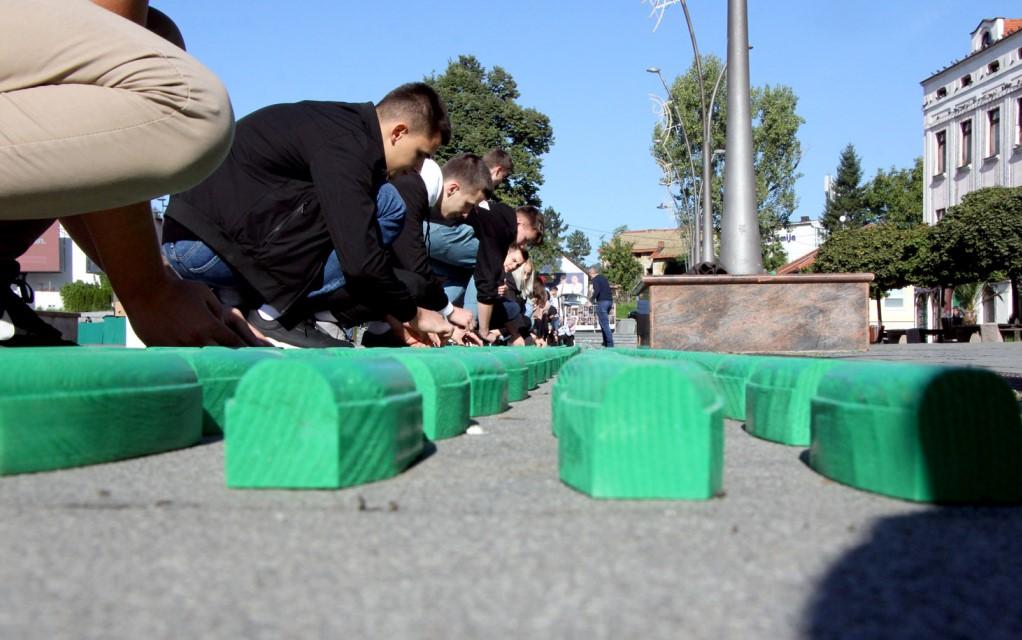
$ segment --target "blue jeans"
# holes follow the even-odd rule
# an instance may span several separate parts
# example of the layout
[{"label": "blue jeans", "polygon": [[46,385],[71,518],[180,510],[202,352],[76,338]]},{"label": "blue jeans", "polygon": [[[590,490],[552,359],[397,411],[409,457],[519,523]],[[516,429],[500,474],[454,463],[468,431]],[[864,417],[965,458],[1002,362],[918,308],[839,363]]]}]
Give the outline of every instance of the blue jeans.
[{"label": "blue jeans", "polygon": [[472,276],[475,266],[479,243],[471,226],[463,225],[450,226],[429,222],[423,222],[423,232],[431,265],[435,274],[444,280],[444,289],[450,302],[454,305],[472,309],[476,308],[476,292]]},{"label": "blue jeans", "polygon": [[[224,303],[234,306],[243,305],[242,278],[221,257],[202,241],[181,240],[183,241],[163,243],[163,252],[171,266],[183,279],[199,281],[209,286]],[[376,215],[383,245],[389,247],[402,231],[406,212],[405,204],[396,188],[386,182],[378,191],[376,199]],[[330,293],[344,286],[345,280],[337,252],[333,250],[328,257],[322,272],[323,286],[307,294],[308,299]]]},{"label": "blue jeans", "polygon": [[595,311],[598,319],[602,334],[604,347],[614,347],[613,336],[610,328],[609,313],[613,304],[611,300],[597,300]]},{"label": "blue jeans", "polygon": [[[234,306],[244,306],[243,281],[239,274],[206,244],[201,241],[181,240],[182,241],[164,243],[162,248],[169,264],[183,279],[202,282],[211,288],[222,302]],[[329,255],[322,272],[323,284],[320,288],[309,293],[307,297],[312,298],[330,293],[344,286],[345,280],[336,251]]]}]

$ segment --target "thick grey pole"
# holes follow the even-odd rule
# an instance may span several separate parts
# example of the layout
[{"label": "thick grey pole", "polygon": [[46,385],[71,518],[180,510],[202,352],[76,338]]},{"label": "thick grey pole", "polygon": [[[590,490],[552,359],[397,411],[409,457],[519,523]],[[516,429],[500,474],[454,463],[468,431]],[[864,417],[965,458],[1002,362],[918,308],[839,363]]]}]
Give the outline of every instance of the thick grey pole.
[{"label": "thick grey pole", "polygon": [[728,0],[728,53],[727,58],[728,76],[727,80],[728,96],[724,198],[721,238],[721,264],[728,274],[737,275],[757,274],[763,271],[756,198],[756,185],[753,167],[753,149],[751,120],[747,0]]}]

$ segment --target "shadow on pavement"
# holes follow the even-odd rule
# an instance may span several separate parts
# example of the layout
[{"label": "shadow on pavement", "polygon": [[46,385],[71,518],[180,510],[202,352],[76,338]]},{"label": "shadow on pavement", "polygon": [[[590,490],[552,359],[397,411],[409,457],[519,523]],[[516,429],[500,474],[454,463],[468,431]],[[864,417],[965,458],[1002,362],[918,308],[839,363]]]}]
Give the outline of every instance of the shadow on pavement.
[{"label": "shadow on pavement", "polygon": [[964,507],[936,509],[922,513],[882,519],[872,528],[865,543],[842,556],[823,577],[805,611],[804,636],[815,639],[872,638],[949,638],[1022,639],[1022,507]]}]

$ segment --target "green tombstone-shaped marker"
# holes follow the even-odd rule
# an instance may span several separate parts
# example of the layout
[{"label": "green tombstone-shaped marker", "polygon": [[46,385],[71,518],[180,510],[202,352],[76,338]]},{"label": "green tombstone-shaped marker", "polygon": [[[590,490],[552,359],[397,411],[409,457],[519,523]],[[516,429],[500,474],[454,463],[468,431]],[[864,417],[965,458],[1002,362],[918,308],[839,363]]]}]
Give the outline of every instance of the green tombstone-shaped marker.
[{"label": "green tombstone-shaped marker", "polygon": [[812,434],[809,461],[811,467],[826,477],[860,489],[914,501],[950,503],[998,503],[1022,501],[1022,421],[1013,392],[999,376],[987,370],[871,362],[846,362],[829,370],[820,381],[812,407]]},{"label": "green tombstone-shaped marker", "polygon": [[479,348],[452,349],[448,347],[443,349],[420,349],[416,350],[421,357],[431,357],[437,355],[450,355],[463,366],[469,378],[470,390],[470,417],[479,417],[500,413],[508,409],[508,395],[509,379],[504,367],[496,357]]},{"label": "green tombstone-shaped marker", "polygon": [[166,350],[184,358],[192,367],[202,388],[203,404],[203,435],[212,436],[224,433],[225,419],[225,403],[232,397],[240,379],[252,366],[264,360],[282,357],[279,353],[272,350],[254,349],[233,349],[221,347],[206,347],[202,348],[183,348]]},{"label": "green tombstone-shaped marker", "polygon": [[[402,364],[412,376],[416,387],[422,396],[423,408],[423,431],[427,438],[434,441],[453,437],[463,434],[470,424],[470,386],[468,373],[453,354],[440,349],[436,354],[429,350],[415,348],[401,349],[361,349],[340,348],[328,350],[334,355],[368,359],[391,358]],[[418,355],[429,351],[429,356]]]},{"label": "green tombstone-shaped marker", "polygon": [[577,356],[573,358],[563,366],[551,391],[551,404],[552,408],[551,421],[552,434],[558,438],[560,425],[564,423],[562,412],[569,409],[569,405],[560,401],[563,396],[567,395],[572,388],[579,385],[584,386],[588,384],[592,360],[598,358],[626,358],[615,349],[597,352],[592,352]]},{"label": "green tombstone-shaped marker", "polygon": [[530,387],[530,368],[529,363],[522,352],[504,347],[489,347],[481,350],[495,357],[501,362],[508,376],[508,402],[515,402],[523,400],[528,397],[528,391]]},{"label": "green tombstone-shaped marker", "polygon": [[[713,376],[720,390],[724,403],[724,413],[725,417],[743,422],[746,418],[746,387],[758,365],[767,358],[754,356],[730,355],[719,360],[713,370]],[[694,361],[707,365],[711,364],[713,359],[695,359]]]},{"label": "green tombstone-shaped marker", "polygon": [[188,447],[200,441],[202,428],[202,389],[192,368],[180,357],[171,353],[147,353],[140,350],[72,348],[0,349],[0,368],[7,373],[0,390],[0,475],[40,471],[107,462]]},{"label": "green tombstone-shaped marker", "polygon": [[340,488],[396,476],[420,455],[423,444],[422,421],[422,399],[408,370],[394,359],[335,358],[325,355],[319,358],[272,359],[254,366],[242,379],[227,409],[226,473],[228,486],[238,488]]},{"label": "green tombstone-shaped marker", "polygon": [[746,387],[746,431],[752,435],[767,440],[793,446],[806,446],[810,444],[811,403],[816,394],[818,385],[828,370],[845,363],[839,360],[818,358],[773,358],[760,361]]},{"label": "green tombstone-shaped marker", "polygon": [[559,424],[559,464],[561,481],[591,497],[627,499],[708,499],[721,490],[723,467],[722,402],[710,376],[701,368],[690,363],[595,355],[575,357],[571,364],[577,366],[582,359],[587,373],[575,376],[555,401],[563,406],[557,413]]}]

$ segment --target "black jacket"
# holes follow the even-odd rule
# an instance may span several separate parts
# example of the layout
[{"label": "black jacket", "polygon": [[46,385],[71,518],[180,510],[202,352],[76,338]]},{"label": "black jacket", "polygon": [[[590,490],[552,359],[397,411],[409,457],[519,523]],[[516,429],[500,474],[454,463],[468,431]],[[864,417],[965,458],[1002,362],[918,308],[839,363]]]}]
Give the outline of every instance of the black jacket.
[{"label": "black jacket", "polygon": [[489,200],[489,210],[476,207],[468,216],[467,223],[473,225],[479,244],[474,275],[478,302],[494,305],[501,303],[501,297],[497,292],[497,288],[504,280],[504,263],[508,250],[517,238],[517,217],[514,209],[494,200]]},{"label": "black jacket", "polygon": [[331,251],[336,248],[351,295],[381,313],[390,313],[405,322],[415,316],[416,305],[408,288],[395,277],[392,255],[382,246],[375,214],[375,195],[388,176],[378,118],[372,103],[309,102],[269,106],[238,121],[231,151],[224,163],[200,185],[171,197],[166,215],[189,229],[234,267],[263,298],[283,313],[321,284],[322,268]]},{"label": "black jacket", "polygon": [[422,296],[417,300],[418,306],[441,312],[449,303],[441,282],[432,269],[423,235],[423,223],[430,220],[431,214],[426,187],[421,177],[417,174],[406,174],[395,178],[391,182],[401,196],[406,206],[406,218],[402,231],[392,246],[396,262],[401,267],[416,274],[425,280]]}]

